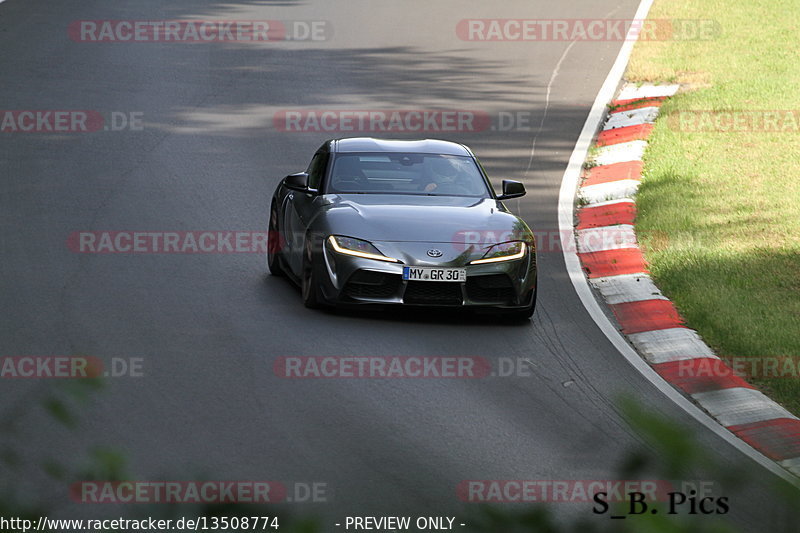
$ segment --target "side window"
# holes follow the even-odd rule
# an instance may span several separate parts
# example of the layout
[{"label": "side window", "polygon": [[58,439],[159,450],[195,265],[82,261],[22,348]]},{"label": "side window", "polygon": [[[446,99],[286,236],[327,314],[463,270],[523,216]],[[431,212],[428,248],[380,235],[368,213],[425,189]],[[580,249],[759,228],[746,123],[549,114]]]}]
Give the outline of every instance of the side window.
[{"label": "side window", "polygon": [[329,156],[328,152],[318,152],[313,157],[307,171],[309,175],[308,182],[309,188],[319,190],[327,165]]}]

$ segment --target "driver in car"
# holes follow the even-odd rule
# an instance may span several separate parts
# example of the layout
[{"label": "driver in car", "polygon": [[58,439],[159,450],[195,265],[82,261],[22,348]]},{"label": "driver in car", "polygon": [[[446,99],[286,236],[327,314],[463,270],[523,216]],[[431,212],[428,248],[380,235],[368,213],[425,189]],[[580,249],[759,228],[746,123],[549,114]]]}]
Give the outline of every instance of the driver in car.
[{"label": "driver in car", "polygon": [[441,192],[451,187],[447,186],[457,185],[457,180],[460,170],[457,166],[456,161],[442,157],[430,160],[426,167],[427,175],[426,177],[428,182],[423,189],[426,192],[432,192],[436,191]]}]

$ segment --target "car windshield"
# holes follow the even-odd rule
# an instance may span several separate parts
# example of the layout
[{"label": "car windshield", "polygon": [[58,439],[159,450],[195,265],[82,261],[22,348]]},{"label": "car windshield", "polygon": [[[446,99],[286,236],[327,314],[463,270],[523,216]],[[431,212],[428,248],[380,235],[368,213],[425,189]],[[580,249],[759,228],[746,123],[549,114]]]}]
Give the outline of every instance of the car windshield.
[{"label": "car windshield", "polygon": [[486,197],[489,193],[486,183],[474,160],[470,157],[435,154],[403,153],[344,153],[336,155],[327,188],[327,193],[366,193]]}]

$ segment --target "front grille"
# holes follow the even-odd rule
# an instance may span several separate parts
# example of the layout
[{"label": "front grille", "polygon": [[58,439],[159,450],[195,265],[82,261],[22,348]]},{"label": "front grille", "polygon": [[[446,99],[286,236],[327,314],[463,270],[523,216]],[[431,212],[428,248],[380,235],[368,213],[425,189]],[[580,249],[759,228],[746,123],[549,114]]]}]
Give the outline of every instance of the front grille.
[{"label": "front grille", "polygon": [[511,280],[506,274],[494,274],[492,275],[478,276],[468,277],[466,285],[467,294],[470,300],[478,302],[497,302],[510,303],[513,301],[515,293]]},{"label": "front grille", "polygon": [[354,298],[386,298],[396,295],[401,284],[401,276],[397,274],[390,274],[379,272],[364,270],[357,270],[350,278],[345,286],[344,293],[348,296]]},{"label": "front grille", "polygon": [[407,304],[448,305],[461,305],[463,302],[461,287],[461,283],[449,282],[440,282],[408,281],[403,300]]}]

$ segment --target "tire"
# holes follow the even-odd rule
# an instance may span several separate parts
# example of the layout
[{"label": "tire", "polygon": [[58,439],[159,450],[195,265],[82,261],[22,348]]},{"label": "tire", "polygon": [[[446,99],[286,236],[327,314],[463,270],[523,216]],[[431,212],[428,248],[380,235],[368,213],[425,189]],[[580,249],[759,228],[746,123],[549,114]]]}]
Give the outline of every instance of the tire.
[{"label": "tire", "polygon": [[285,272],[282,266],[281,259],[282,238],[279,231],[278,223],[277,206],[273,201],[270,212],[267,248],[267,266],[270,273],[274,276],[285,276]]},{"label": "tire", "polygon": [[313,266],[313,261],[310,243],[307,243],[304,256],[301,283],[301,290],[304,307],[311,309],[318,309],[322,307],[318,295],[319,291]]}]

